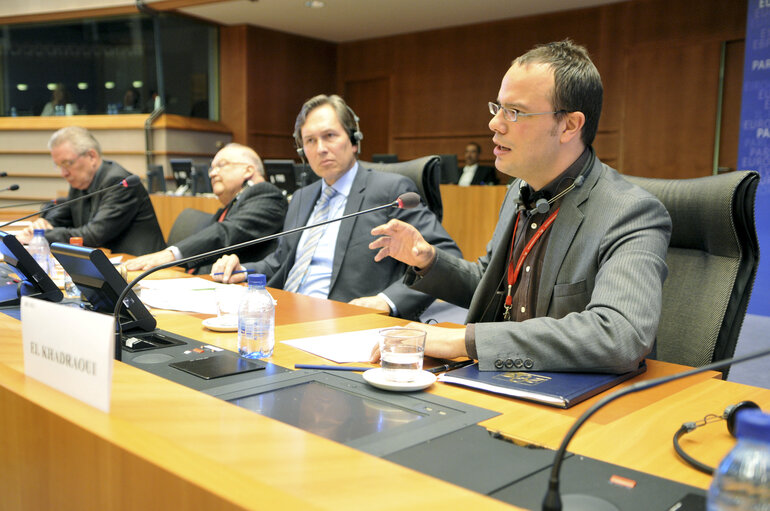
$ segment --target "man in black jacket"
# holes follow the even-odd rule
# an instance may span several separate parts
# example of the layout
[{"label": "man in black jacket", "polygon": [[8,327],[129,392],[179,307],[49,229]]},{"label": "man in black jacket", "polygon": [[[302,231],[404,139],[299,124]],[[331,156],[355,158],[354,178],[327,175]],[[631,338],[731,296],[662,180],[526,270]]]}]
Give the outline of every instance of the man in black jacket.
[{"label": "man in black jacket", "polygon": [[[106,248],[113,252],[140,255],[159,250],[165,247],[165,242],[152,205],[146,190],[141,186],[118,188],[46,212],[18,237],[23,242],[29,242],[35,229],[46,229],[45,236],[49,242],[69,242],[70,237],[82,237],[85,246]],[[52,135],[48,145],[54,163],[70,186],[68,201],[117,184],[131,174],[117,163],[103,159],[99,143],[87,129],[72,126],[60,129]]]},{"label": "man in black jacket", "polygon": [[[194,234],[163,250],[128,261],[126,265],[128,270],[145,270],[161,264],[279,232],[283,224],[287,208],[287,202],[278,188],[265,180],[263,163],[255,151],[241,144],[231,143],[222,148],[214,157],[209,172],[213,192],[224,206],[212,216],[208,225]],[[254,245],[235,253],[249,260],[260,260],[275,249],[275,242]],[[194,266],[199,271],[208,271],[210,261],[201,261]]]}]

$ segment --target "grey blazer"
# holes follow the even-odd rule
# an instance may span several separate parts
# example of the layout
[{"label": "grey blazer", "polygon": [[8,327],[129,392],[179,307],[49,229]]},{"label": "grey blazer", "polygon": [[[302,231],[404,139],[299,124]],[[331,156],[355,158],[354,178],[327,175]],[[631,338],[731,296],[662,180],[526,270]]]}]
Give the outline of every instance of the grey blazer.
[{"label": "grey blazer", "polygon": [[[371,229],[395,217],[417,227],[428,241],[455,257],[462,257],[460,250],[434,215],[423,204],[416,208],[408,210],[389,208],[342,221],[338,234],[334,254],[329,299],[346,302],[357,297],[370,296],[383,292],[394,303],[401,318],[416,319],[433,302],[433,298],[423,293],[410,289],[401,281],[407,266],[391,258],[374,263],[375,252],[367,247],[375,239],[370,233]],[[345,207],[344,215],[389,203],[406,191],[418,192],[412,180],[400,175],[375,171],[359,166]],[[278,248],[271,254],[259,262],[243,264],[248,268],[267,275],[269,287],[282,288],[290,269],[294,263],[301,233],[279,238]],[[291,200],[284,225],[284,230],[306,225],[320,193],[321,182],[317,181],[296,191]]]},{"label": "grey blazer", "polygon": [[409,270],[405,281],[417,289],[469,309],[466,322],[475,324],[475,345],[481,370],[498,370],[511,367],[522,370],[624,372],[633,369],[652,350],[661,310],[662,284],[667,274],[665,259],[671,228],[670,218],[665,208],[654,196],[628,182],[613,169],[595,159],[590,172],[582,185],[565,196],[551,232],[539,287],[535,318],[521,322],[496,322],[499,284],[504,277],[507,252],[517,211],[518,180],[511,186],[502,205],[498,223],[485,255],[473,264],[439,250],[435,263],[423,277]]}]

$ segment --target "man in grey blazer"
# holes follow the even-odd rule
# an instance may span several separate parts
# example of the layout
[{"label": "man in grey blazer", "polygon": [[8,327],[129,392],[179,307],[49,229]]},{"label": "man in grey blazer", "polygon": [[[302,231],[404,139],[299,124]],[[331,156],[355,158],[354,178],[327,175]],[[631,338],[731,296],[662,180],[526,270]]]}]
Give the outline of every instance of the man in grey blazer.
[{"label": "man in grey blazer", "polygon": [[[217,261],[212,268],[213,279],[226,282],[236,282],[244,279],[244,273],[232,273],[237,269],[266,274],[269,286],[369,307],[402,317],[416,319],[434,299],[428,295],[410,288],[401,282],[407,266],[393,259],[374,263],[368,244],[372,239],[370,232],[375,226],[392,219],[398,219],[419,228],[431,243],[456,257],[461,257],[460,251],[435,216],[423,205],[408,210],[389,208],[281,238],[275,251],[263,260],[241,265],[238,256],[228,255]],[[304,104],[295,124],[295,141],[313,170],[322,179],[295,192],[289,205],[284,230],[315,223],[392,202],[405,192],[417,192],[416,186],[409,178],[395,174],[377,172],[359,166],[356,156],[361,137],[356,116],[340,97],[320,95],[310,99]]]},{"label": "man in grey blazer", "polygon": [[496,103],[489,103],[497,169],[516,178],[504,200],[497,225],[485,255],[473,263],[454,257],[431,245],[413,227],[394,220],[371,231],[378,237],[369,247],[379,250],[376,261],[390,256],[410,265],[405,281],[420,290],[469,309],[465,330],[430,327],[425,354],[445,358],[468,356],[478,359],[480,370],[531,370],[621,372],[632,370],[652,351],[661,309],[662,284],[667,273],[665,259],[671,228],[669,214],[656,198],[627,182],[615,171],[597,159],[591,146],[597,128],[602,102],[602,82],[585,49],[568,40],[538,47],[515,60],[503,79]]}]

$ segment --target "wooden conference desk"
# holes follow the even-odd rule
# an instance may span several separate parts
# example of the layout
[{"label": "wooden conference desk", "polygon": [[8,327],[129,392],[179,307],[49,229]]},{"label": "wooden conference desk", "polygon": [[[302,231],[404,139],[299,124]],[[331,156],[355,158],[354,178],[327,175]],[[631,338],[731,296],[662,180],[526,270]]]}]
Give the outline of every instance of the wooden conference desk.
[{"label": "wooden conference desk", "polygon": [[[0,509],[348,509],[352,508],[387,509],[441,508],[446,509],[512,509],[508,505],[253,413],[121,363],[115,363],[111,414],[103,413],[24,376],[19,322],[2,314],[0,326]],[[770,409],[770,391],[717,380],[712,373],[625,398],[595,416],[573,442],[571,451],[705,488],[710,479],[680,462],[671,448],[671,437],[682,422],[696,420],[711,412],[721,413],[726,405],[749,398]],[[594,399],[566,411],[437,383],[429,392],[501,412],[500,416],[485,421],[481,425],[513,438],[555,448],[572,422]],[[329,318],[306,321],[291,314],[281,316],[275,333],[278,340],[399,324],[404,321],[356,310],[351,305],[328,303]],[[694,456],[713,464],[733,445],[723,424],[714,424],[687,436],[683,443]],[[163,312],[157,314],[159,327],[231,349],[235,347],[235,334],[210,333],[200,326],[200,316]],[[272,361],[284,366],[321,360],[278,342]],[[645,378],[680,371],[682,367],[652,361]],[[279,309],[299,307],[290,293],[278,297]]]}]

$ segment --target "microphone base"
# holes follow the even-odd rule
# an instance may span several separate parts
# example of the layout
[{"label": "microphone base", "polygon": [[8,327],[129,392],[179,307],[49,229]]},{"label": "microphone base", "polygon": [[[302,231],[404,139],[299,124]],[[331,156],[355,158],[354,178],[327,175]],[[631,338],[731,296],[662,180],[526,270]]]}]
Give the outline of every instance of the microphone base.
[{"label": "microphone base", "polygon": [[610,502],[599,497],[583,494],[569,494],[561,496],[562,504],[562,510],[567,511],[620,511],[619,508]]}]

